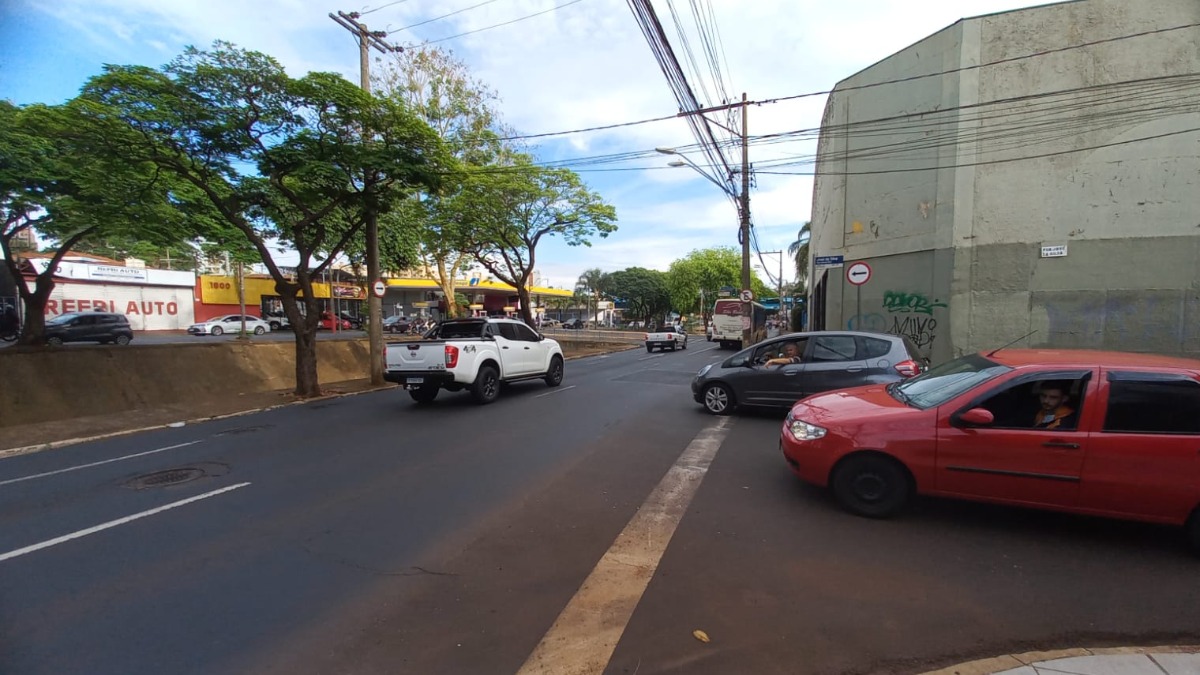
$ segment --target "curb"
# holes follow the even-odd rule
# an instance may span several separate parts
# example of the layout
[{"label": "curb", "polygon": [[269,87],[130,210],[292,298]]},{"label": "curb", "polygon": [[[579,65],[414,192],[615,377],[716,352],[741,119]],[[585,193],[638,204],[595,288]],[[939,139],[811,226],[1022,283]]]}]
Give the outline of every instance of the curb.
[{"label": "curb", "polygon": [[79,444],[156,430],[179,427],[206,422],[232,418],[294,406],[371,393],[394,388],[397,386],[389,384],[374,388],[365,389],[360,391],[330,394],[312,398],[214,416],[194,418],[170,423],[128,429],[91,436],[80,437],[8,449],[0,450],[0,460],[12,457]]},{"label": "curb", "polygon": [[[0,450],[0,460],[8,458],[90,442],[145,432],[237,417],[293,406],[381,391],[398,387],[392,383],[375,388],[364,389],[360,391],[332,394],[301,400],[214,416],[188,419],[177,422],[134,428],[94,435]],[[573,360],[596,357],[603,354],[570,356],[566,360]],[[611,353],[633,349],[631,348],[615,350]]]},{"label": "curb", "polygon": [[1200,645],[1162,645],[1147,647],[1083,648],[1075,648],[1017,653],[971,661],[931,671],[925,671],[920,675],[990,675],[1040,662],[1073,657],[1092,656],[1137,655],[1156,653],[1200,653]]}]

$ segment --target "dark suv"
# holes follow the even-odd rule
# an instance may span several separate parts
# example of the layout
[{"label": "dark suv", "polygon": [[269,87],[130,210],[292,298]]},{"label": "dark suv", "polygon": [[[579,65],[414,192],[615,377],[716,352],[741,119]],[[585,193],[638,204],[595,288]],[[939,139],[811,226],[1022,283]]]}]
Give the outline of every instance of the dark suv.
[{"label": "dark suv", "polygon": [[723,362],[703,367],[692,381],[693,398],[712,414],[728,414],[736,406],[768,406],[789,407],[799,400],[816,393],[871,384],[885,384],[918,375],[928,367],[928,361],[907,337],[886,334],[846,331],[824,331],[789,334],[770,339],[743,350]]},{"label": "dark suv", "polygon": [[44,339],[47,344],[55,346],[68,342],[98,342],[103,344],[112,343],[123,345],[129,344],[134,336],[126,316],[121,314],[104,312],[76,312],[63,314],[46,321]]}]

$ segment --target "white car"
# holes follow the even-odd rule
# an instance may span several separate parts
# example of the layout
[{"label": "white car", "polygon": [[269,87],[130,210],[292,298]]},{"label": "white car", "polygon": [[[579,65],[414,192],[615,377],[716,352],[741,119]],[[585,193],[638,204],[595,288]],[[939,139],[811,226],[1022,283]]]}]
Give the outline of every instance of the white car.
[{"label": "white car", "polygon": [[[226,333],[237,334],[242,330],[242,315],[225,315],[212,318],[207,321],[191,325],[186,331],[192,335],[208,335],[219,336]],[[245,330],[256,335],[261,335],[271,330],[270,324],[262,319],[249,315],[245,315]]]}]

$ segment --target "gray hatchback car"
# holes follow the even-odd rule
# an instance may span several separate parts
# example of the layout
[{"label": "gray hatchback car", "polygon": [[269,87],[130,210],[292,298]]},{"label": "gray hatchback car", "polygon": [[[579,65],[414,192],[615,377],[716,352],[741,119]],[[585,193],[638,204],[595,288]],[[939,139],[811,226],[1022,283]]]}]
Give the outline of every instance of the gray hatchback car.
[{"label": "gray hatchback car", "polygon": [[740,406],[791,407],[796,401],[816,393],[871,384],[890,383],[920,374],[928,367],[928,361],[908,338],[887,334],[847,331],[822,331],[790,334],[770,339],[743,350],[720,363],[704,366],[692,381],[693,398],[712,414],[723,415]]}]

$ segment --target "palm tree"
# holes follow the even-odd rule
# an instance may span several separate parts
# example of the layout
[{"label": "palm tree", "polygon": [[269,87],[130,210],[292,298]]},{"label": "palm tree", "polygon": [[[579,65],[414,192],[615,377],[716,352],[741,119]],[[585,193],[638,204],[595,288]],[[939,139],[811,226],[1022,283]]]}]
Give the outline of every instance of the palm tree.
[{"label": "palm tree", "polygon": [[809,268],[809,260],[811,233],[811,221],[806,221],[802,226],[798,232],[796,240],[788,246],[788,253],[794,258],[797,276],[797,285],[801,285],[807,280]]},{"label": "palm tree", "polygon": [[598,268],[591,268],[582,273],[578,279],[576,285],[577,292],[581,292],[587,295],[589,299],[588,304],[588,316],[585,320],[591,321],[593,318],[591,314],[591,300],[595,299],[597,308],[601,297],[600,287],[605,276],[604,272]]}]

